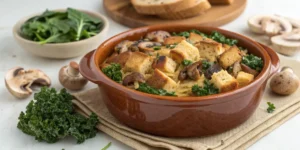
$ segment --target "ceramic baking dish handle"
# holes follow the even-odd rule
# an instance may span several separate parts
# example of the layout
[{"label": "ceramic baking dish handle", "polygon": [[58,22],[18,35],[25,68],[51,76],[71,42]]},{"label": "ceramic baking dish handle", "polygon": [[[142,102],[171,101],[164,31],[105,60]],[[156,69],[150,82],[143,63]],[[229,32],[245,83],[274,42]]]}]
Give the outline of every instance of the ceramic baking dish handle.
[{"label": "ceramic baking dish handle", "polygon": [[270,75],[270,77],[275,73],[279,71],[280,63],[279,57],[278,56],[274,50],[267,46],[263,44],[259,43],[266,51],[269,55],[271,60],[271,69],[269,77]]},{"label": "ceramic baking dish handle", "polygon": [[79,66],[79,70],[82,76],[83,76],[88,80],[94,83],[99,84],[100,80],[99,78],[98,80],[98,76],[94,73],[97,71],[97,68],[94,63],[91,63],[94,61],[92,61],[94,57],[93,56],[93,55],[95,51],[96,50],[93,50],[91,51],[84,56],[81,60]]}]

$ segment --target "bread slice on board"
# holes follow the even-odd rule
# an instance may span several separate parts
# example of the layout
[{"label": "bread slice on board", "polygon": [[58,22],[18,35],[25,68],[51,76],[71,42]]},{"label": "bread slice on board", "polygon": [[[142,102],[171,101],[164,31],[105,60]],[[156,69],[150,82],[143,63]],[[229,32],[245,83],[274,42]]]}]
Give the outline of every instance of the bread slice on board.
[{"label": "bread slice on board", "polygon": [[229,4],[233,3],[234,0],[209,0],[209,1],[212,5],[216,5]]},{"label": "bread slice on board", "polygon": [[131,2],[137,12],[141,14],[153,15],[160,14],[165,14],[171,12],[177,12],[193,7],[198,0],[131,0]]},{"label": "bread slice on board", "polygon": [[197,0],[195,4],[195,5],[190,8],[188,8],[184,10],[176,12],[171,12],[163,14],[158,14],[159,17],[167,19],[183,19],[193,17],[202,14],[207,10],[211,8],[211,6],[208,0]]}]

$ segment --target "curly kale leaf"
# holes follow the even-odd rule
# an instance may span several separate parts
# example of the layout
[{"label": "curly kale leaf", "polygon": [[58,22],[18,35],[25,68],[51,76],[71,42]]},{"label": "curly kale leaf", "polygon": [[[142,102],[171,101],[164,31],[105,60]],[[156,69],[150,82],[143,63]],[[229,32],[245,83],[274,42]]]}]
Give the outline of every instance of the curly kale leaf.
[{"label": "curly kale leaf", "polygon": [[122,81],[122,77],[121,68],[120,64],[113,63],[108,66],[102,69],[102,72],[107,76],[113,80],[117,82],[121,82]]},{"label": "curly kale leaf", "polygon": [[138,88],[137,90],[142,92],[152,94],[164,96],[176,96],[175,93],[176,92],[167,92],[166,90],[162,89],[157,89],[150,86],[145,83],[140,83]]},{"label": "curly kale leaf", "polygon": [[230,45],[231,46],[235,45],[239,42],[237,41],[239,40],[227,38],[222,34],[216,31],[213,31],[209,37],[210,38],[216,41],[221,43]]},{"label": "curly kale leaf", "polygon": [[197,85],[194,85],[192,88],[192,93],[196,95],[197,96],[202,96],[215,94],[219,93],[219,90],[211,83],[207,80],[204,81],[204,85],[205,86],[201,87]]},{"label": "curly kale leaf", "polygon": [[193,62],[190,60],[184,59],[181,64],[185,66],[191,65]]},{"label": "curly kale leaf", "polygon": [[242,62],[242,63],[255,70],[259,72],[260,71],[262,70],[263,66],[263,62],[262,58],[259,57],[252,54],[244,56],[243,55]]},{"label": "curly kale leaf", "polygon": [[88,119],[78,114],[76,114],[72,105],[72,101],[73,97],[64,89],[59,92],[52,88],[43,87],[40,92],[34,95],[34,99],[27,105],[25,113],[22,111],[19,117],[19,121],[17,127],[25,133],[34,136],[36,140],[41,141],[45,141],[49,143],[54,143],[63,138],[70,135],[76,138],[78,143],[83,143],[86,139],[94,137],[97,131],[95,127],[98,122],[97,116],[93,113]]}]

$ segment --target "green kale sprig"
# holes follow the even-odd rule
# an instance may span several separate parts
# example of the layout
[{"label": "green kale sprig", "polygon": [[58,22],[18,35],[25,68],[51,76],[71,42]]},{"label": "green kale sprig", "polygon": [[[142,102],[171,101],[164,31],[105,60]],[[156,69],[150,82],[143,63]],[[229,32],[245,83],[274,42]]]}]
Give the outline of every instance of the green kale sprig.
[{"label": "green kale sprig", "polygon": [[190,60],[184,59],[181,64],[184,66],[187,66],[192,64],[193,62]]},{"label": "green kale sprig", "polygon": [[196,95],[197,96],[203,96],[215,94],[219,93],[219,90],[211,83],[207,80],[204,81],[204,85],[205,86],[201,87],[197,85],[194,85],[192,88],[192,93]]},{"label": "green kale sprig", "polygon": [[242,63],[255,70],[259,72],[262,70],[263,66],[263,62],[262,58],[259,57],[252,54],[244,56],[243,55],[242,62]]},{"label": "green kale sprig", "polygon": [[102,72],[107,76],[113,80],[117,82],[121,82],[122,81],[122,77],[121,68],[120,64],[113,63],[108,66],[102,69]]},{"label": "green kale sprig", "polygon": [[272,113],[276,108],[274,104],[270,102],[267,102],[268,107],[267,110],[268,113]]},{"label": "green kale sprig", "polygon": [[231,45],[229,46],[237,45],[238,41],[239,40],[227,38],[222,34],[216,31],[213,31],[210,35],[203,33],[198,30],[194,29],[192,29],[192,30],[180,32],[178,33],[173,32],[172,35],[175,36],[185,36],[183,37],[189,38],[190,34],[191,33],[195,33],[200,35],[205,38],[210,38],[216,41],[221,43]]},{"label": "green kale sprig", "polygon": [[76,113],[73,107],[72,102],[73,96],[71,95],[64,89],[59,92],[52,88],[43,87],[40,92],[34,95],[34,99],[27,105],[25,113],[22,111],[19,117],[19,121],[17,127],[25,133],[34,136],[36,140],[41,141],[45,141],[49,143],[54,143],[63,138],[70,136],[74,137],[77,141],[77,143],[83,143],[86,139],[94,137],[97,133],[97,129],[95,127],[99,121],[96,115],[92,113],[88,119]]},{"label": "green kale sprig", "polygon": [[138,88],[136,89],[139,91],[146,93],[158,95],[165,96],[176,96],[175,92],[167,92],[166,90],[162,89],[157,89],[150,86],[145,83],[140,83]]},{"label": "green kale sprig", "polygon": [[238,41],[239,40],[227,38],[222,34],[216,31],[213,31],[209,37],[210,38],[218,42],[232,46],[235,45],[237,45]]},{"label": "green kale sprig", "polygon": [[40,44],[53,43],[62,43],[82,40],[83,39],[89,38],[97,34],[102,30],[103,24],[102,20],[90,16],[84,13],[74,9],[68,8],[66,12],[57,12],[46,10],[43,14],[31,18],[24,23],[21,28],[21,35],[30,40],[39,42]]}]

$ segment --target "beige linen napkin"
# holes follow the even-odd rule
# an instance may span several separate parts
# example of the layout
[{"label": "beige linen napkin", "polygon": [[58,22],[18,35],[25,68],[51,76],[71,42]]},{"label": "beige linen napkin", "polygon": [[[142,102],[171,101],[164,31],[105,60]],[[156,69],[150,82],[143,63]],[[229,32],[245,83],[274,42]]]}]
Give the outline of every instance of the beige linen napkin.
[{"label": "beige linen napkin", "polygon": [[[100,130],[129,146],[139,150],[167,149],[176,150],[204,150],[208,149],[219,150],[245,149],[265,135],[267,134],[282,124],[286,121],[300,112],[300,88],[293,94],[289,96],[280,96],[272,94],[267,85],[267,88],[260,104],[258,108],[252,116],[243,124],[231,130],[217,135],[195,138],[169,138],[156,136],[144,133],[130,128],[117,121],[109,112],[100,97],[98,89],[92,89],[84,92],[72,94],[77,98],[73,101],[77,111],[85,115],[87,115],[94,111],[99,117],[101,123],[96,127]],[[290,60],[283,56],[280,56],[281,64],[285,66],[291,66],[299,77],[300,75],[300,70],[296,68],[300,63],[294,60]],[[266,112],[268,100],[276,105],[276,110],[271,114]]]}]

